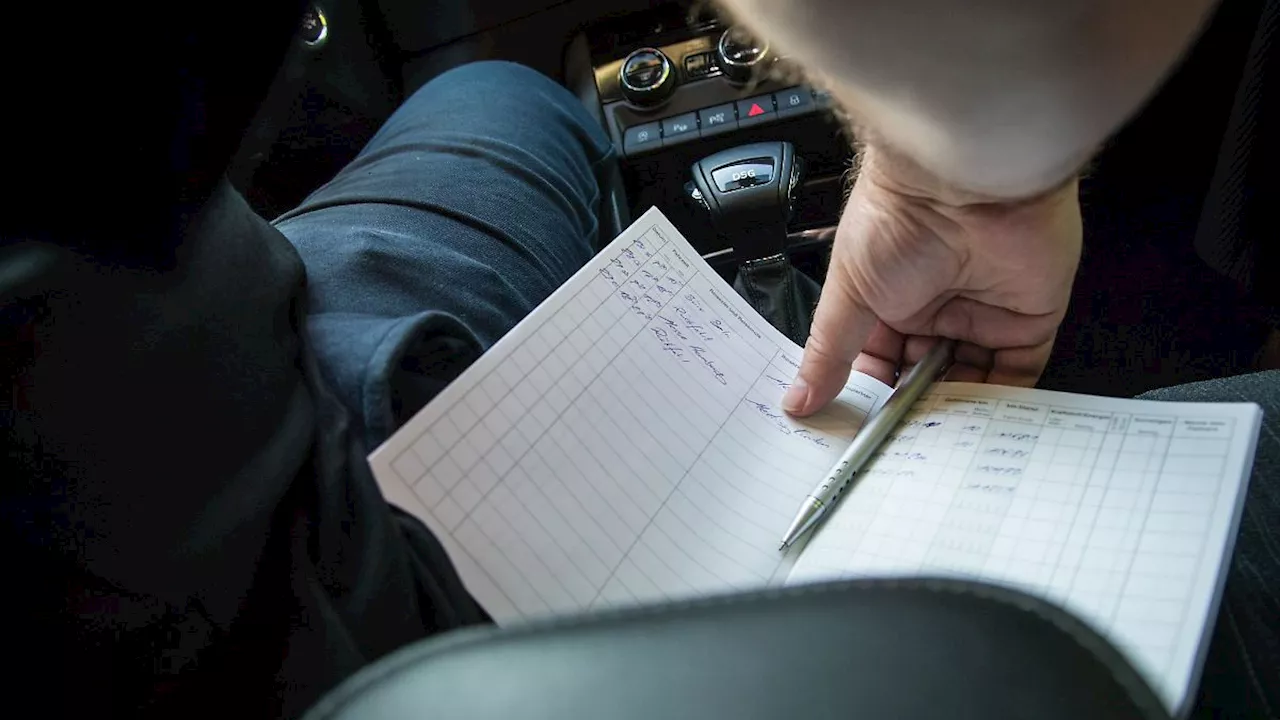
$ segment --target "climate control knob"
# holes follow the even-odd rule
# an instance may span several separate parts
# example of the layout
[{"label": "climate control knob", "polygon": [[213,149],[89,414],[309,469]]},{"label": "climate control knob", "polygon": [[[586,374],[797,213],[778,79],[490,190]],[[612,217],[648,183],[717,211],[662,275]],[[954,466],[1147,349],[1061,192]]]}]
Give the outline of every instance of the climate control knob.
[{"label": "climate control knob", "polygon": [[722,34],[717,45],[719,65],[727,79],[735,83],[744,84],[756,77],[759,70],[763,70],[773,60],[768,43],[753,37],[742,29],[731,27]]},{"label": "climate control knob", "polygon": [[673,64],[667,56],[659,50],[652,48],[641,48],[630,53],[624,60],[619,71],[619,80],[623,95],[631,103],[641,106],[653,106],[667,99],[674,90],[678,82]]}]

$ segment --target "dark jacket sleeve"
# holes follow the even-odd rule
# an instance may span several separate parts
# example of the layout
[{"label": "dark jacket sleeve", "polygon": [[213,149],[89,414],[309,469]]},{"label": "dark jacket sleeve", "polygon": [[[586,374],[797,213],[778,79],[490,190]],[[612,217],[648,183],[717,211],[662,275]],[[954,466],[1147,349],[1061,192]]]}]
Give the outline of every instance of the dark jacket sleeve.
[{"label": "dark jacket sleeve", "polygon": [[293,715],[358,666],[428,632],[460,622],[450,599],[465,595],[449,571],[427,583],[401,526],[369,477],[363,447],[345,434],[345,413],[321,385],[301,333],[305,319],[305,275],[297,253],[277,231],[250,211],[223,174],[293,35],[297,5],[235,1],[213,5],[178,3],[96,8],[87,14],[53,3],[23,3],[8,26],[26,41],[4,47],[12,81],[4,123],[6,189],[0,219],[0,365],[9,387],[0,404],[0,534],[8,569],[1,611],[13,675],[6,684],[47,715]]}]

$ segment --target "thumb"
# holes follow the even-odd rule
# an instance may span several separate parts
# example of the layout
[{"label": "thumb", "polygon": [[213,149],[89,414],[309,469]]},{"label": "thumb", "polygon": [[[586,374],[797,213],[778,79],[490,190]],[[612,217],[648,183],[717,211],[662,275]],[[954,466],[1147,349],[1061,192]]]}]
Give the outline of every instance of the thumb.
[{"label": "thumb", "polygon": [[782,408],[792,415],[807,416],[821,409],[841,391],[849,377],[852,365],[877,323],[877,317],[865,304],[850,275],[842,264],[833,264],[823,287],[797,376],[782,399]]}]

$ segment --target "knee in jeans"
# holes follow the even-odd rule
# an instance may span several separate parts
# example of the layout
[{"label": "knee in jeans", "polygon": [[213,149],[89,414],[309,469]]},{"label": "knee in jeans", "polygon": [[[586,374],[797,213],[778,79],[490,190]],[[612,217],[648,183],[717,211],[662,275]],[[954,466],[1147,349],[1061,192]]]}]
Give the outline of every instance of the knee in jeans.
[{"label": "knee in jeans", "polygon": [[504,60],[485,60],[458,66],[438,76],[425,85],[418,92],[430,88],[429,93],[446,92],[453,89],[470,94],[500,93],[507,95],[533,90],[543,92],[549,90],[568,93],[560,85],[550,78],[526,66]]}]

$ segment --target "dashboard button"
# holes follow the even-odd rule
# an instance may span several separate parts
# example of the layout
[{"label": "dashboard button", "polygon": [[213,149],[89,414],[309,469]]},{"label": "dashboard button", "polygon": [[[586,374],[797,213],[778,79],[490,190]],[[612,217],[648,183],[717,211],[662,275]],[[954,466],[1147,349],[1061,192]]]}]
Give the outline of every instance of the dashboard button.
[{"label": "dashboard button", "polygon": [[714,169],[712,173],[712,179],[719,191],[725,193],[769,183],[773,179],[774,169],[773,161],[768,158],[757,158]]},{"label": "dashboard button", "polygon": [[720,69],[717,63],[717,57],[715,53],[707,52],[702,52],[689,55],[684,58],[684,64],[686,75],[690,78],[696,79],[720,73]]},{"label": "dashboard button", "polygon": [[737,101],[736,105],[737,109],[738,123],[741,128],[778,119],[774,108],[773,95],[762,95]]},{"label": "dashboard button", "polygon": [[701,122],[701,136],[706,137],[736,129],[738,124],[733,103],[725,104],[702,109],[697,112]]},{"label": "dashboard button", "polygon": [[631,127],[626,129],[624,135],[624,150],[627,154],[631,154],[662,146],[659,123],[651,122]]},{"label": "dashboard button", "polygon": [[662,119],[661,124],[664,144],[669,144],[674,141],[678,142],[698,137],[698,123],[696,113],[691,112],[680,115]]},{"label": "dashboard button", "polygon": [[793,87],[776,93],[775,95],[778,111],[780,117],[788,117],[809,112],[815,109],[814,99],[811,90],[805,87]]}]

